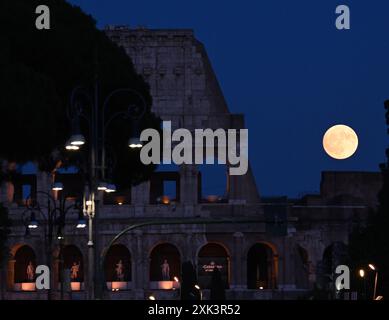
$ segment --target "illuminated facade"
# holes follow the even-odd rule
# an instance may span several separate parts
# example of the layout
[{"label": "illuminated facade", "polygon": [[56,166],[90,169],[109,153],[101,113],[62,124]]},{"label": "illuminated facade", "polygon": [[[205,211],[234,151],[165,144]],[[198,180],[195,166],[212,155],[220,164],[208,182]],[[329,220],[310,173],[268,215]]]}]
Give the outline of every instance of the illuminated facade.
[{"label": "illuminated facade", "polygon": [[[166,171],[157,171],[150,180],[127,191],[102,196],[100,203],[99,248],[105,248],[113,237],[129,225],[146,220],[162,220],[167,223],[134,229],[125,235],[107,251],[104,268],[107,299],[146,299],[151,293],[158,299],[179,299],[179,283],[182,263],[189,260],[195,265],[199,284],[204,290],[204,297],[208,298],[211,272],[215,267],[219,269],[227,289],[227,297],[233,299],[293,299],[304,297],[311,288],[332,272],[333,266],[346,260],[344,253],[353,223],[365,220],[368,210],[377,206],[376,196],[381,184],[380,173],[338,172],[323,172],[320,195],[306,195],[300,199],[274,198],[261,198],[250,169],[245,176],[221,176],[223,192],[205,191],[203,187],[208,173],[205,169],[190,164]],[[164,120],[171,121],[173,128],[212,128],[237,129],[244,128],[244,115],[230,113],[204,48],[190,30],[164,30],[130,29],[122,27],[108,27],[105,32],[115,42],[122,46],[132,59],[137,70],[150,85],[154,111]],[[28,175],[21,175],[14,184],[7,183],[2,186],[2,199],[9,205],[11,218],[14,222],[9,242],[10,254],[3,277],[5,297],[11,299],[46,299],[47,293],[34,290],[34,284],[28,281],[27,270],[30,261],[34,266],[45,263],[46,259],[43,222],[37,218],[40,225],[26,236],[26,226],[22,223],[24,210],[23,191],[27,185],[32,195],[38,190],[49,190],[52,178],[43,172]],[[62,252],[56,240],[53,250],[52,285],[54,298],[60,298],[61,279],[71,282],[71,294],[65,289],[64,298],[87,299],[88,279],[87,230],[75,228],[79,213],[75,210],[69,213],[69,220],[63,233],[64,238]],[[71,202],[81,187],[77,175],[62,173],[56,179],[64,184],[64,195]],[[232,223],[200,224],[184,223],[189,219],[229,219]],[[252,219],[258,222],[246,223],[233,223],[234,219]],[[172,219],[182,219],[182,224],[168,225]],[[38,201],[43,202],[45,196],[37,195]],[[73,275],[72,279],[65,280],[65,275]]]}]

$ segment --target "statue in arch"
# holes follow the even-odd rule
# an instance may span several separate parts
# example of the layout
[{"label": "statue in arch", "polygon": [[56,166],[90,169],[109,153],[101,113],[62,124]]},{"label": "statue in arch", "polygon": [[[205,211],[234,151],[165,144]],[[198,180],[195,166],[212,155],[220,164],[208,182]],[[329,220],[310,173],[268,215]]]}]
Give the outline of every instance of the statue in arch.
[{"label": "statue in arch", "polygon": [[120,261],[116,264],[116,270],[115,268],[117,280],[122,281],[124,280],[124,266],[122,260],[118,260]]},{"label": "statue in arch", "polygon": [[73,264],[70,269],[70,277],[72,281],[74,281],[78,279],[78,277],[80,266],[80,262],[78,262],[78,264],[75,262],[73,262]]},{"label": "statue in arch", "polygon": [[161,266],[162,276],[162,280],[165,281],[169,281],[170,279],[170,267],[168,262],[167,259],[164,259],[164,261],[162,265]]},{"label": "statue in arch", "polygon": [[31,261],[29,261],[29,263],[27,267],[26,274],[27,272],[27,277],[28,281],[29,281],[33,282],[34,280],[35,273],[35,269]]}]

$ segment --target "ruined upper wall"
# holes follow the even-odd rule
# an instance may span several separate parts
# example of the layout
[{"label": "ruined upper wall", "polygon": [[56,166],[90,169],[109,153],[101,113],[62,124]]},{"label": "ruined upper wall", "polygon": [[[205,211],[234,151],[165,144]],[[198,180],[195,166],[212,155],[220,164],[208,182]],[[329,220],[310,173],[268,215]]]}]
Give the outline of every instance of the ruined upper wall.
[{"label": "ruined upper wall", "polygon": [[342,198],[346,198],[343,201],[348,201],[347,197],[355,203],[356,202],[362,203],[371,207],[376,207],[378,204],[378,194],[382,187],[382,174],[379,172],[354,172],[350,171],[346,172],[338,171],[322,171],[321,188],[321,196],[328,201],[338,200],[342,201]]},{"label": "ruined upper wall", "polygon": [[[133,29],[121,26],[108,26],[105,30],[108,37],[124,49],[131,58],[137,72],[143,76],[145,80],[150,86],[150,90],[153,100],[152,110],[164,120],[172,122],[172,129],[181,128],[192,130],[199,128],[211,128],[238,129],[245,128],[243,114],[230,114],[226,102],[204,47],[195,37],[192,30],[184,29],[147,29],[143,28]],[[258,203],[260,200],[253,174],[250,167],[246,175],[231,177],[229,183],[229,194],[231,200],[242,200],[247,203]]]},{"label": "ruined upper wall", "polygon": [[244,121],[242,115],[232,116],[229,111],[223,95],[203,45],[194,37],[193,31],[184,29],[170,30],[131,29],[123,27],[106,27],[105,31],[109,38],[123,48],[131,58],[137,71],[149,83],[153,100],[153,111],[159,115],[164,120],[171,120],[174,127],[184,127],[188,129],[199,128],[244,128]]}]

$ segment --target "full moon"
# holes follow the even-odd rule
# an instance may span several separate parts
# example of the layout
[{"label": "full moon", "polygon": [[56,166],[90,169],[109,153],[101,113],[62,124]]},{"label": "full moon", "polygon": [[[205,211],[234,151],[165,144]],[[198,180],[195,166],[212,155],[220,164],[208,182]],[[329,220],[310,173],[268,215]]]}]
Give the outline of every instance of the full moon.
[{"label": "full moon", "polygon": [[352,156],[356,151],[358,147],[358,137],[353,129],[345,125],[335,125],[328,129],[324,135],[323,140],[323,146],[326,153],[331,157],[335,159],[340,160],[346,159]]}]

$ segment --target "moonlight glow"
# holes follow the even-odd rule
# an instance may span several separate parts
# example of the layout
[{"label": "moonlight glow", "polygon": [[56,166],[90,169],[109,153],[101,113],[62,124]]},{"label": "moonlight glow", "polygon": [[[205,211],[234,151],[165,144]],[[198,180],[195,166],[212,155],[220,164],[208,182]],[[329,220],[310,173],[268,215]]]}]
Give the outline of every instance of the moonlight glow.
[{"label": "moonlight glow", "polygon": [[335,159],[341,160],[346,159],[352,156],[356,151],[358,147],[358,139],[357,135],[353,129],[345,125],[335,125],[327,130],[323,138],[323,145],[324,149],[329,156]]}]

